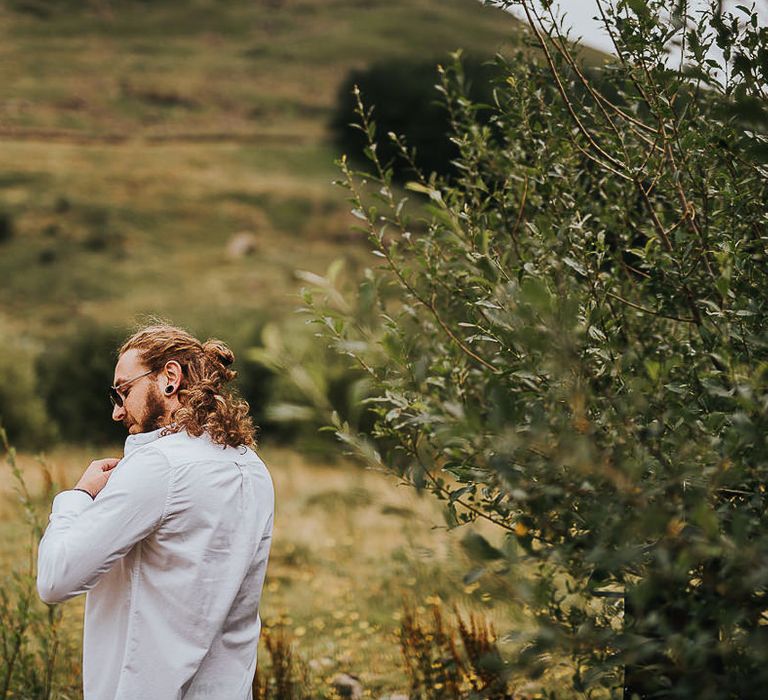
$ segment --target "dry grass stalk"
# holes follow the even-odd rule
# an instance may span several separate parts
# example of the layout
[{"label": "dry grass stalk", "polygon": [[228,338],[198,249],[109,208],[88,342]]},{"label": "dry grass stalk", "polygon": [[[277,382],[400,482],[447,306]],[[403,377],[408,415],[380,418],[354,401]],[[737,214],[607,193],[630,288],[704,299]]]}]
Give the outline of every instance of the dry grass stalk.
[{"label": "dry grass stalk", "polygon": [[[410,683],[410,697],[414,700],[456,700],[462,698],[486,698],[490,700],[510,700],[514,697],[508,689],[503,661],[496,643],[496,635],[492,625],[476,614],[471,614],[466,622],[454,607],[455,626],[445,621],[440,604],[431,607],[431,619],[427,622],[420,620],[413,606],[406,603],[401,623],[400,641],[405,667]],[[461,650],[457,642],[457,633],[461,643]]]},{"label": "dry grass stalk", "polygon": [[293,646],[289,635],[281,628],[275,631],[264,629],[261,634],[270,658],[270,663],[266,670],[258,665],[253,682],[253,700],[307,700],[309,696],[309,680],[307,667],[294,654]]}]

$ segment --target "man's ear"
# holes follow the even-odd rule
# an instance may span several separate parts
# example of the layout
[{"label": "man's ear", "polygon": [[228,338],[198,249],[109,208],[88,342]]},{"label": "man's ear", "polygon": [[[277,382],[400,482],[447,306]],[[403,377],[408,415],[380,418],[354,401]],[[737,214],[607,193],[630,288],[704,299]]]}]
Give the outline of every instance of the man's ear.
[{"label": "man's ear", "polygon": [[166,379],[166,387],[163,389],[165,394],[170,397],[178,390],[183,374],[180,364],[174,360],[169,360],[164,367],[164,372]]}]

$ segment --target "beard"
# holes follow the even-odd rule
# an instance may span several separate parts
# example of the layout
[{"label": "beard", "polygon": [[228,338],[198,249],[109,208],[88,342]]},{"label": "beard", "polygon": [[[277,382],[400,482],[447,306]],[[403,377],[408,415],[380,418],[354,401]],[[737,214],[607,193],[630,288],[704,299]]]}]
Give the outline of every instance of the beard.
[{"label": "beard", "polygon": [[166,410],[158,388],[153,385],[148,392],[142,414],[138,419],[134,421],[127,416],[122,422],[128,428],[135,423],[138,427],[140,433],[150,432],[164,426],[165,422]]}]

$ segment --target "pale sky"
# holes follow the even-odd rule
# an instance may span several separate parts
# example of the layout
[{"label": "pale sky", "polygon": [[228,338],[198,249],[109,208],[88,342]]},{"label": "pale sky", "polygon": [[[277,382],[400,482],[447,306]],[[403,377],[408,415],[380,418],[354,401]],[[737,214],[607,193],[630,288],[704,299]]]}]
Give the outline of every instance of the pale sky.
[{"label": "pale sky", "polygon": [[[595,0],[556,0],[555,7],[566,13],[566,25],[572,27],[572,36],[582,36],[582,43],[609,53],[613,53],[613,47],[610,40],[598,20],[593,19],[598,13]],[[755,4],[759,15],[763,23],[768,23],[768,0],[756,0]],[[689,0],[689,14],[695,16],[697,8],[702,8],[708,4],[700,0]],[[742,4],[748,7],[752,4],[750,0],[724,0],[723,5],[725,9],[729,9],[738,4]],[[524,19],[522,11],[518,8],[510,8],[513,14]]]}]

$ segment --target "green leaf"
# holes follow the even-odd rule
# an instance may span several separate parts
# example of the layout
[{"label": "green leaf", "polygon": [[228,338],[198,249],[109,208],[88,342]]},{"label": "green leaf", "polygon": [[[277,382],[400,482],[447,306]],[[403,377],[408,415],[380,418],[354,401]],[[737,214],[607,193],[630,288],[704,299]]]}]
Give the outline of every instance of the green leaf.
[{"label": "green leaf", "polygon": [[567,256],[563,258],[563,262],[569,267],[574,270],[578,273],[583,276],[587,276],[587,271],[585,267],[580,263],[572,258]]},{"label": "green leaf", "polygon": [[458,527],[460,523],[458,519],[456,509],[452,502],[445,505],[443,509],[443,516],[446,523],[449,529],[452,529]]},{"label": "green leaf", "polygon": [[470,532],[462,538],[461,543],[463,548],[471,558],[483,561],[504,559],[506,554],[494,547],[481,535],[475,532]]}]

